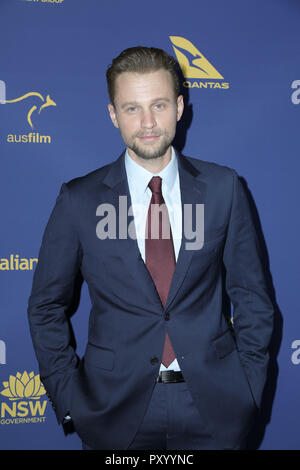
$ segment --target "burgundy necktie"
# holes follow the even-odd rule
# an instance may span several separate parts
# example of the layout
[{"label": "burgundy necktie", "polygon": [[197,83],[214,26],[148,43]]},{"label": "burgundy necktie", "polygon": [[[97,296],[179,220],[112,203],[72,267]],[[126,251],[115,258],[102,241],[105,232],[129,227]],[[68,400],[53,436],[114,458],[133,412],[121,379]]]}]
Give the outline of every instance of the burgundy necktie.
[{"label": "burgundy necktie", "polygon": [[[152,196],[149,207],[146,228],[145,247],[146,261],[146,265],[154,282],[163,306],[165,307],[176,263],[171,229],[167,207],[163,198],[161,188],[162,179],[158,176],[154,176],[151,180],[148,185],[152,192]],[[172,363],[175,358],[175,354],[167,332],[166,336],[162,360],[162,363],[167,367]]]}]

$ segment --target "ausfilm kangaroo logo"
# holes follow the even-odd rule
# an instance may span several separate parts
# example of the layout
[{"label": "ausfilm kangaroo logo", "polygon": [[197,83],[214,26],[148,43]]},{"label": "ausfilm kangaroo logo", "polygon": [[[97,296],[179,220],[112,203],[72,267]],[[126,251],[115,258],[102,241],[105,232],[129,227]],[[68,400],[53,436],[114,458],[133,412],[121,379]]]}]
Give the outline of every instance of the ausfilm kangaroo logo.
[{"label": "ausfilm kangaroo logo", "polygon": [[[183,86],[190,88],[196,88],[229,89],[229,83],[223,82],[224,78],[221,74],[194,45],[192,42],[185,38],[178,36],[170,36],[171,42],[182,72],[183,76],[188,79],[201,79],[201,81],[197,80],[193,81],[188,80],[183,82]],[[212,80],[218,80],[216,81],[210,81]]]},{"label": "ausfilm kangaroo logo", "polygon": [[[57,106],[56,102],[50,97],[50,93],[44,96],[40,93],[35,91],[31,91],[12,99],[7,99],[6,92],[6,85],[4,81],[0,81],[0,104],[5,105],[17,104],[17,103],[25,101],[28,105],[28,110],[26,116],[27,125],[33,130],[35,128],[38,117],[43,110],[48,108]],[[48,135],[42,135],[38,132],[35,131],[20,135],[21,134],[8,134],[7,139],[7,143],[51,143],[51,137]]]},{"label": "ausfilm kangaroo logo", "polygon": [[40,399],[46,394],[46,390],[40,380],[39,374],[35,375],[34,372],[30,372],[24,371],[23,373],[17,372],[16,375],[10,375],[7,381],[2,381],[3,389],[0,394],[8,400],[1,403],[1,415],[0,424],[42,423],[47,418],[44,416],[47,403],[47,399]]}]

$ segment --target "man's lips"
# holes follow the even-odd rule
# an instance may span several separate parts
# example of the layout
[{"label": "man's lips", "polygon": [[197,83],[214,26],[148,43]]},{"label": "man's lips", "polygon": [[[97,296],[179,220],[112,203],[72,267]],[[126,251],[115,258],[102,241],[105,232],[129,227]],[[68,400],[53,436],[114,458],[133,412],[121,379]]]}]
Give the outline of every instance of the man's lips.
[{"label": "man's lips", "polygon": [[151,141],[153,141],[159,138],[159,135],[151,135],[149,136],[140,136],[139,138],[144,141],[146,142]]}]

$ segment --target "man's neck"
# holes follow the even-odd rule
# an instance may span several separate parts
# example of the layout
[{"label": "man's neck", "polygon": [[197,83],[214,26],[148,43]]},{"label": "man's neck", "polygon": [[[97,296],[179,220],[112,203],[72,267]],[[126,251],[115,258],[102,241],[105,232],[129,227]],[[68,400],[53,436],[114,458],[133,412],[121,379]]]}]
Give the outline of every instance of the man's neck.
[{"label": "man's neck", "polygon": [[172,153],[171,145],[167,150],[165,154],[163,156],[156,158],[148,159],[144,159],[137,156],[132,150],[128,148],[128,153],[131,158],[138,164],[150,172],[154,174],[156,174],[163,170],[168,164],[171,161]]}]

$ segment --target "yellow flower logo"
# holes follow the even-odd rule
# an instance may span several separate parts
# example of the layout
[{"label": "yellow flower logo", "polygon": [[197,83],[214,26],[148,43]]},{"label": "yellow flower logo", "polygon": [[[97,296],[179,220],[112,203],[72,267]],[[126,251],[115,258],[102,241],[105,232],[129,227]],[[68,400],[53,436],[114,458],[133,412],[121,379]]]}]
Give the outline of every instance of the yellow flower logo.
[{"label": "yellow flower logo", "polygon": [[40,374],[34,375],[34,372],[30,372],[29,375],[25,370],[22,375],[19,371],[16,376],[10,375],[9,381],[3,381],[4,390],[0,392],[4,396],[12,400],[17,400],[23,398],[27,398],[37,399],[43,395],[47,393],[44,387],[40,380]]}]

